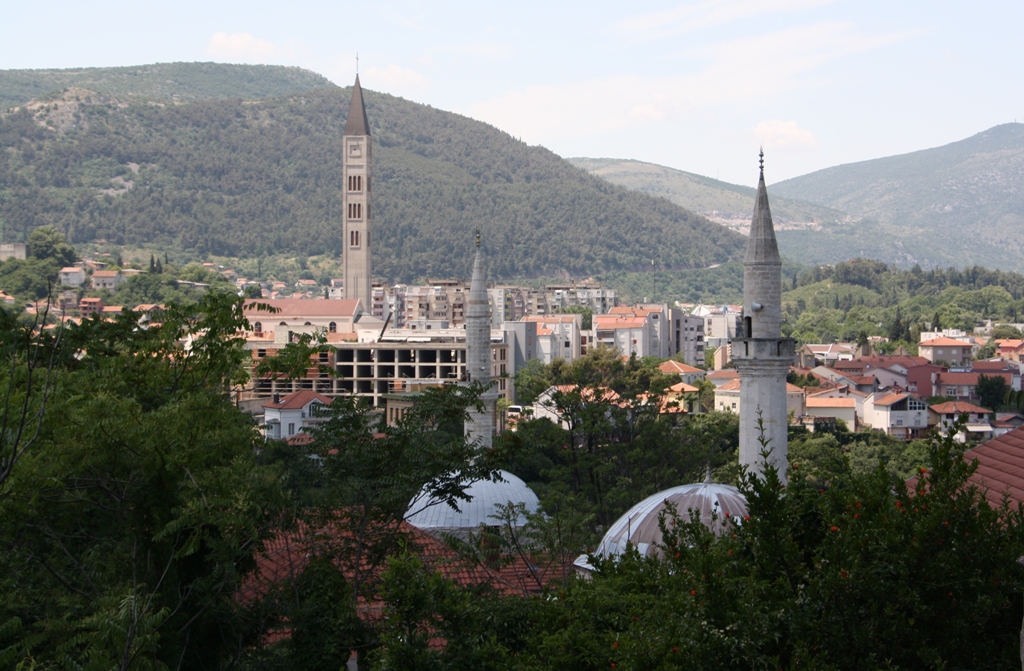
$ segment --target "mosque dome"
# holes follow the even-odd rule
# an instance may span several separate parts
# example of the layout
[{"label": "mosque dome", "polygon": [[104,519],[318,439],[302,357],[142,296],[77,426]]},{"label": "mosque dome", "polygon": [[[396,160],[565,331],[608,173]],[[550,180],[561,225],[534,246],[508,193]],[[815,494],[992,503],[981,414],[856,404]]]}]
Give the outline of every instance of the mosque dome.
[{"label": "mosque dome", "polygon": [[642,556],[652,556],[660,552],[659,547],[663,537],[658,521],[659,515],[669,502],[675,505],[677,513],[681,519],[689,519],[690,511],[698,513],[700,521],[716,534],[722,534],[728,526],[741,520],[747,513],[747,501],[737,488],[729,485],[715,483],[711,480],[710,471],[704,483],[690,484],[669,489],[650,496],[634,506],[616,521],[608,530],[594,554],[606,558],[623,554],[629,544],[634,545]]},{"label": "mosque dome", "polygon": [[[424,492],[418,495],[411,501],[408,511],[412,514],[406,518],[409,523],[418,528],[429,531],[470,530],[482,525],[493,526],[498,522],[491,515],[498,515],[498,506],[511,502],[524,504],[529,513],[537,512],[539,505],[539,499],[523,480],[506,471],[500,470],[500,481],[479,480],[472,483],[465,491],[470,501],[457,500],[458,509],[443,502],[431,504]],[[520,519],[518,524],[524,524],[526,520]]]}]

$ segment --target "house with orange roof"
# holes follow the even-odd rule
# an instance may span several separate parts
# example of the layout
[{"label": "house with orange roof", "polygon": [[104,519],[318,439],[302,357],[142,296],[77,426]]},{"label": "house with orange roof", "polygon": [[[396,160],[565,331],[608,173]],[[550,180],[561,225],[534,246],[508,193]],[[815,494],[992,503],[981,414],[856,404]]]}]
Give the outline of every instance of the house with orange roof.
[{"label": "house with orange roof", "polygon": [[102,299],[91,297],[82,298],[79,304],[79,309],[81,317],[85,318],[95,314],[102,314],[104,305]]},{"label": "house with orange roof", "polygon": [[537,345],[536,352],[537,356],[543,363],[548,364],[559,358],[569,362],[574,361],[582,355],[582,332],[583,314],[550,314],[548,315],[527,315],[520,321],[537,324]]},{"label": "house with orange roof", "polygon": [[671,375],[678,375],[681,381],[689,385],[693,385],[699,380],[704,378],[706,374],[705,370],[674,360],[669,360],[659,365],[658,369],[660,372]]},{"label": "house with orange roof", "polygon": [[569,384],[551,386],[538,396],[533,407],[533,415],[535,419],[546,418],[565,429],[572,429],[572,418],[566,416],[565,409],[569,406],[587,406],[597,404],[622,406],[623,402],[619,394],[608,387],[581,387]]},{"label": "house with orange roof", "polygon": [[942,337],[922,342],[918,345],[920,355],[932,363],[943,362],[952,365],[959,365],[970,362],[973,347],[970,343],[946,337]]},{"label": "house with orange roof", "polygon": [[318,415],[318,410],[331,404],[332,399],[312,390],[305,389],[287,395],[283,397],[277,396],[270,402],[263,404],[264,414],[265,435],[269,438],[277,440],[284,439],[290,439],[322,420]]},{"label": "house with orange roof", "polygon": [[[855,414],[857,419],[856,425],[861,425],[864,421],[864,402],[870,395],[844,384],[839,384],[816,390],[809,388],[806,389],[805,405],[813,399],[852,399],[854,403]],[[850,425],[852,430],[854,425]]]},{"label": "house with orange roof", "polygon": [[951,372],[937,372],[932,374],[932,383],[933,395],[946,397],[959,400],[978,401],[977,386],[981,376],[1003,378],[1008,388],[1012,388],[1014,377],[1013,373],[1008,371],[990,370],[991,371]]},{"label": "house with orange roof", "polygon": [[865,423],[875,430],[879,430],[893,437],[911,440],[925,437],[932,427],[938,424],[938,414],[931,409],[923,399],[911,393],[899,391],[883,390],[869,395],[864,402],[864,415]]},{"label": "house with orange roof", "polygon": [[819,396],[807,396],[804,401],[805,415],[813,417],[827,417],[837,419],[842,419],[850,430],[856,431],[858,427],[857,405],[854,397],[834,398]]},{"label": "house with orange roof", "polygon": [[115,291],[125,279],[120,271],[104,270],[97,270],[92,273],[90,280],[90,285],[93,290],[100,290]]},{"label": "house with orange roof", "polygon": [[[741,381],[738,377],[716,387],[714,408],[718,411],[739,414],[741,407]],[[805,414],[803,389],[792,384],[786,383],[787,412],[797,419]]]},{"label": "house with orange roof", "polygon": [[994,428],[991,423],[994,415],[992,411],[965,401],[951,401],[930,406],[931,410],[938,414],[939,421],[938,428],[944,435],[961,416],[966,415],[967,424],[955,437],[956,441],[961,443],[988,440],[994,436]]},{"label": "house with orange roof", "polygon": [[1022,362],[1022,355],[1024,355],[1024,339],[996,339],[996,356],[1005,359],[1018,362]]},{"label": "house with orange roof", "polygon": [[715,370],[706,374],[705,378],[717,387],[719,387],[733,380],[739,380],[739,374],[737,370],[733,368],[724,368],[719,370]]},{"label": "house with orange roof", "polygon": [[58,278],[61,285],[79,287],[85,283],[86,275],[83,268],[76,266],[63,267],[59,272]]}]

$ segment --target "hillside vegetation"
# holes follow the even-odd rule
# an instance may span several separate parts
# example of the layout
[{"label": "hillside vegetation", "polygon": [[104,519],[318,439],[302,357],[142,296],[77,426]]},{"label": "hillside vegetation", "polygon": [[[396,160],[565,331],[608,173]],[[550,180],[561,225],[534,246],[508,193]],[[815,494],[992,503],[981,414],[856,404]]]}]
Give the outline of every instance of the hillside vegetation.
[{"label": "hillside vegetation", "polygon": [[[247,257],[285,253],[338,254],[341,250],[341,139],[350,98],[349,89],[317,89],[298,95],[254,101],[215,99],[172,105],[116,101],[109,96],[71,88],[50,102],[29,104],[0,117],[0,216],[5,240],[22,240],[35,226],[53,225],[75,244],[103,239],[117,245],[155,245],[193,253]],[[576,168],[544,148],[528,146],[486,124],[390,96],[365,91],[374,144],[373,229],[375,275],[396,281],[469,274],[473,231],[482,230],[492,278],[591,276],[602,272],[640,270],[655,257],[665,269],[700,268],[737,258],[743,247],[742,237],[664,200],[619,188]]]},{"label": "hillside vegetation", "polygon": [[[568,161],[592,174],[618,185],[652,195],[663,197],[687,209],[709,217],[718,222],[746,233],[749,229],[756,192],[755,188],[733,184],[672,168],[634,160],[579,158],[569,158]],[[823,221],[836,221],[844,216],[841,212],[807,202],[777,197],[773,192],[771,200],[773,219],[777,230],[814,228]],[[757,173],[752,169],[750,178],[756,182]]]},{"label": "hillside vegetation", "polygon": [[70,88],[86,89],[107,96],[125,100],[187,101],[217,98],[240,98],[248,100],[299,93],[316,89],[331,88],[336,86],[321,75],[296,67],[261,65],[232,65],[216,63],[161,63],[149,65],[125,67],[34,70],[0,70],[0,110],[55,96]]},{"label": "hillside vegetation", "polygon": [[809,201],[845,212],[857,220],[851,225],[828,227],[820,234],[806,238],[809,246],[872,250],[871,257],[927,267],[954,265],[962,268],[973,265],[1024,271],[1024,124],[1014,123],[997,126],[961,141],[913,153],[833,167],[772,185],[772,194]]},{"label": "hillside vegetation", "polygon": [[[831,168],[768,185],[781,252],[791,260],[806,264],[834,263],[855,258],[872,258],[909,268],[917,264],[924,268],[983,266],[1024,272],[1024,124],[1015,123],[998,126],[969,138],[942,147]],[[714,220],[741,231],[748,225],[754,190],[665,167],[636,161],[573,158],[573,163],[615,184],[667,198],[693,211],[712,214]]]}]

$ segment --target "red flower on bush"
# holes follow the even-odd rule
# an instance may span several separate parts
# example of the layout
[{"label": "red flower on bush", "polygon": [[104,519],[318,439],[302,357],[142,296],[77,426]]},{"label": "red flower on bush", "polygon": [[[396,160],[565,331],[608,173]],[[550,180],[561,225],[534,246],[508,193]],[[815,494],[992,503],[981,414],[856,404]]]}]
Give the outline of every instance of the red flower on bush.
[{"label": "red flower on bush", "polygon": [[839,531],[839,529],[838,527],[833,525],[833,526],[830,527],[830,531],[835,532]]}]

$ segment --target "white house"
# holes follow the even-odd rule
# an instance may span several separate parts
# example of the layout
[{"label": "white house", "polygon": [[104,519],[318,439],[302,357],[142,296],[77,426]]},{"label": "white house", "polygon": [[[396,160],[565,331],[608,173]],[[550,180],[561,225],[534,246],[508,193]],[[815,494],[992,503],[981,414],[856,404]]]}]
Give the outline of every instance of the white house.
[{"label": "white house", "polygon": [[[741,379],[733,379],[717,387],[715,391],[715,410],[725,412],[740,413],[740,401]],[[786,383],[786,390],[787,412],[796,417],[804,416],[804,394],[802,389],[792,384]]]},{"label": "white house", "polygon": [[60,269],[59,280],[61,285],[72,286],[78,287],[84,285],[86,277],[84,269],[79,267],[71,266]]},{"label": "white house", "polygon": [[301,390],[263,405],[265,413],[265,431],[268,438],[275,439],[287,439],[292,437],[321,420],[317,415],[318,408],[331,404],[331,399],[323,395],[310,390]]},{"label": "white house", "polygon": [[918,397],[908,393],[883,390],[871,394],[864,402],[864,419],[873,429],[882,431],[891,436],[908,440],[924,437],[932,426],[938,422],[937,413],[929,409],[927,403]]},{"label": "white house", "polygon": [[93,272],[91,279],[91,288],[95,290],[100,290],[115,291],[120,284],[125,280],[120,271],[97,270]]}]

